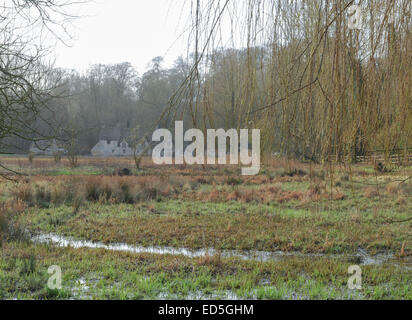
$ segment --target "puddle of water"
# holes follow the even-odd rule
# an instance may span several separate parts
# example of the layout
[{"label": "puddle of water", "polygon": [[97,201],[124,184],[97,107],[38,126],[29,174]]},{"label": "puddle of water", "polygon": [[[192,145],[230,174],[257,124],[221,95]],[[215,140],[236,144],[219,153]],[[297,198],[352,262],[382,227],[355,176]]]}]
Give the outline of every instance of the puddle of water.
[{"label": "puddle of water", "polygon": [[[191,292],[183,299],[187,300],[245,300],[243,299],[242,299],[233,292],[229,290],[225,290],[227,291],[222,292],[206,294],[200,291]],[[172,294],[166,293],[160,293],[157,297],[158,300],[165,300],[176,299],[180,300],[183,298]]]},{"label": "puddle of water", "polygon": [[392,259],[393,259],[393,255],[388,253],[382,254],[382,253],[374,255],[373,257],[368,254],[364,249],[359,248],[358,251],[357,257],[361,258],[362,264],[363,265],[373,265],[382,264]]},{"label": "puddle of water", "polygon": [[161,247],[154,247],[132,246],[124,243],[106,244],[99,242],[95,242],[84,240],[78,240],[69,237],[65,237],[53,234],[39,234],[31,238],[34,243],[51,243],[61,247],[101,249],[124,252],[135,253],[142,253],[180,255],[192,258],[210,256],[219,254],[224,258],[236,257],[245,260],[251,260],[264,262],[271,261],[277,261],[289,257],[297,257],[308,258],[325,257],[350,261],[357,261],[353,264],[366,265],[373,265],[386,263],[393,259],[393,254],[379,254],[372,257],[364,249],[359,249],[358,254],[354,255],[338,255],[308,254],[297,252],[288,252],[278,251],[274,252],[258,251],[217,250],[213,249],[207,249],[193,250],[185,248]]},{"label": "puddle of water", "polygon": [[[205,293],[200,290],[198,291],[191,292],[183,299],[190,300],[259,300],[261,295],[266,296],[265,299],[269,299],[271,296],[271,291],[274,290],[276,291],[280,288],[270,285],[266,285],[258,288],[252,289],[244,296],[239,296],[234,292],[230,290],[226,290],[214,293]],[[278,298],[284,300],[307,300],[311,298],[301,292],[294,291],[294,289],[284,289]],[[352,299],[359,300],[364,298],[362,293],[342,289],[341,291],[335,299]],[[158,300],[181,299],[181,297],[174,296],[167,293],[160,293],[157,297]],[[330,294],[332,294],[332,288],[329,288]]]},{"label": "puddle of water", "polygon": [[32,237],[32,241],[35,243],[52,243],[60,247],[85,248],[100,249],[104,249],[113,251],[117,251],[135,253],[167,254],[176,255],[182,255],[190,257],[199,257],[204,256],[208,253],[213,256],[215,250],[198,250],[194,251],[187,249],[183,248],[163,247],[151,247],[135,246],[131,246],[127,244],[109,244],[107,245],[100,242],[95,242],[84,240],[78,240],[68,237],[64,237],[52,234],[43,234]]},{"label": "puddle of water", "polygon": [[226,258],[235,257],[247,260],[267,261],[278,260],[283,257],[297,255],[293,253],[285,253],[281,251],[273,252],[256,251],[246,252],[231,250],[226,250],[220,251],[213,249],[207,249],[193,250],[184,248],[162,247],[154,247],[133,246],[121,243],[110,244],[106,244],[99,242],[95,242],[84,240],[77,240],[73,238],[60,236],[53,234],[41,234],[31,238],[34,243],[52,243],[60,247],[84,248],[103,249],[114,251],[136,253],[167,254],[174,255],[182,255],[192,258],[217,255],[218,254]]},{"label": "puddle of water", "polygon": [[87,283],[87,282],[85,278],[81,278],[77,280],[75,284],[71,289],[72,293],[74,298],[79,299],[84,299],[86,300],[91,299],[91,296],[89,295],[90,287]]},{"label": "puddle of water", "polygon": [[[200,300],[204,301],[211,300],[258,300],[262,293],[268,293],[267,298],[270,297],[270,291],[279,289],[267,283],[266,283],[258,288],[252,289],[244,296],[240,296],[231,290],[221,290],[211,293],[206,293],[200,290],[190,292],[185,296],[180,296],[176,294],[168,292],[161,292],[156,296],[156,300]],[[93,288],[98,280],[91,280],[87,281],[83,278],[81,278],[76,281],[75,286],[71,288],[73,296],[71,299],[91,300],[92,297],[90,284]],[[310,297],[291,288],[284,290],[280,298],[283,300],[308,300]],[[365,298],[361,292],[342,289],[339,292],[337,297],[334,295],[334,299],[351,299],[360,300]],[[128,294],[128,299],[133,299],[136,297],[132,294]]]}]

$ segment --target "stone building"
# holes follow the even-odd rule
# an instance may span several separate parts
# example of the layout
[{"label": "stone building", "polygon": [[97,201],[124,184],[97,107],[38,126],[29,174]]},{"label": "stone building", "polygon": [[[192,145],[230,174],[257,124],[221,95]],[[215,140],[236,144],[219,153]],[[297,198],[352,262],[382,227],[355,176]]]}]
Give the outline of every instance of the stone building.
[{"label": "stone building", "polygon": [[[92,156],[97,157],[111,157],[132,156],[134,152],[131,144],[130,130],[116,127],[112,128],[108,127],[102,129],[99,136],[99,140],[96,144],[91,151]],[[147,140],[145,142],[137,146],[137,154],[139,155],[142,153],[149,143]]]}]

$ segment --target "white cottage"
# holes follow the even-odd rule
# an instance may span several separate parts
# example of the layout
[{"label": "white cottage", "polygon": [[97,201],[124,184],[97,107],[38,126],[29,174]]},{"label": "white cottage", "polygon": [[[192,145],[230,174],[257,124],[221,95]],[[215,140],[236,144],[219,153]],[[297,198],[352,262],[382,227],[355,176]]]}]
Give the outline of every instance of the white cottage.
[{"label": "white cottage", "polygon": [[[130,145],[129,130],[120,128],[103,128],[100,133],[99,138],[99,142],[95,145],[91,151],[92,156],[97,157],[113,157],[128,156],[132,156],[134,152]],[[139,155],[149,143],[146,140],[145,143],[138,146],[137,150]]]},{"label": "white cottage", "polygon": [[43,155],[52,156],[58,154],[65,154],[68,152],[63,148],[59,147],[55,139],[51,139],[53,140],[44,140],[33,142],[31,143],[29,151],[34,154],[39,155]]}]

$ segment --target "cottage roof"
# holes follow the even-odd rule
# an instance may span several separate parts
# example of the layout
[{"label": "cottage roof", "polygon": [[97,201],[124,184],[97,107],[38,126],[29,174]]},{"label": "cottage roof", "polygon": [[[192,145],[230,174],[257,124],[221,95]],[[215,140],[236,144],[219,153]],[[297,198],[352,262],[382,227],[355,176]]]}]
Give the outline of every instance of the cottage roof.
[{"label": "cottage roof", "polygon": [[[101,129],[99,136],[99,141],[116,141],[119,147],[124,139],[130,146],[133,140],[143,138],[146,133],[142,128],[135,129],[131,129],[115,127],[106,127]],[[150,138],[146,136],[145,143],[150,143]]]}]

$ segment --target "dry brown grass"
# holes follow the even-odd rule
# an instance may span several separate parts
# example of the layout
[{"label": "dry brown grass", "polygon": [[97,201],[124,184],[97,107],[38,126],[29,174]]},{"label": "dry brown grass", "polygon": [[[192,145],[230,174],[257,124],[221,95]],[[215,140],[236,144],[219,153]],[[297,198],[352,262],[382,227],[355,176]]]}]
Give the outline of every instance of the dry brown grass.
[{"label": "dry brown grass", "polygon": [[373,198],[379,196],[379,193],[376,187],[371,186],[364,188],[364,195],[365,197],[371,199],[369,198]]},{"label": "dry brown grass", "polygon": [[[292,201],[292,200],[301,201],[301,204],[306,201],[318,201],[330,198],[330,194],[325,191],[309,189],[308,191],[285,191],[281,189],[281,187],[274,185],[265,185],[257,189],[240,186],[233,190],[225,189],[219,189],[215,188],[208,192],[196,192],[190,195],[186,195],[186,197],[195,200],[217,202],[238,201],[246,203],[254,202],[259,203],[266,203],[277,202],[282,203]],[[335,191],[332,198],[334,200],[342,200],[346,197],[342,191],[337,192]]]},{"label": "dry brown grass", "polygon": [[406,256],[405,251],[406,245],[406,241],[404,241],[402,245],[400,253],[400,257],[404,257]]},{"label": "dry brown grass", "polygon": [[407,201],[405,197],[401,195],[396,199],[396,204],[402,206],[407,204]]},{"label": "dry brown grass", "polygon": [[25,239],[25,233],[23,228],[18,224],[14,221],[14,217],[19,214],[23,212],[26,208],[25,202],[20,201],[8,201],[0,206],[0,245],[5,241],[13,240],[13,241]]},{"label": "dry brown grass", "polygon": [[90,177],[86,180],[85,189],[85,199],[92,201],[102,201],[105,199],[113,203],[136,203],[140,201],[153,200],[162,197],[167,197],[171,192],[171,186],[161,177],[148,176],[138,177],[115,177],[100,176],[96,177]]},{"label": "dry brown grass", "polygon": [[256,175],[258,176],[244,177],[243,180],[243,184],[247,184],[251,185],[256,184],[258,185],[271,183],[273,180],[273,178],[267,176],[261,175]]},{"label": "dry brown grass", "polygon": [[403,195],[408,197],[412,197],[412,182],[408,182],[410,183],[403,183],[400,185],[400,189]]},{"label": "dry brown grass", "polygon": [[[5,165],[14,165],[22,168],[26,167],[41,168],[55,168],[70,167],[70,163],[67,157],[62,157],[60,161],[56,162],[54,157],[36,156],[32,159],[32,163],[30,163],[29,158],[24,156],[18,157],[2,157],[2,163]],[[134,167],[134,162],[133,158],[123,157],[104,158],[82,157],[78,157],[78,165],[81,166],[106,167],[111,167],[124,166]],[[143,157],[141,165],[148,167],[152,166],[153,164],[151,157]]]},{"label": "dry brown grass", "polygon": [[80,193],[81,187],[80,182],[74,183],[72,178],[69,183],[65,179],[61,180],[56,178],[54,179],[33,179],[29,182],[25,182],[17,183],[11,190],[11,194],[14,199],[18,201],[21,201],[29,205],[34,205],[52,203],[56,205],[60,205],[67,201],[71,201]]},{"label": "dry brown grass", "polygon": [[216,267],[221,265],[222,263],[222,258],[220,252],[218,252],[213,255],[210,255],[206,250],[206,254],[205,255],[198,258],[198,265],[203,266],[214,266]]},{"label": "dry brown grass", "polygon": [[[264,157],[262,163],[264,165],[272,168],[279,169],[285,169],[283,170],[288,171],[291,169],[295,169],[304,171],[309,172],[311,165],[308,163],[304,163],[299,161],[295,159],[288,159],[281,157]],[[321,165],[318,165],[312,164],[312,169],[315,170],[319,170],[322,168]]]},{"label": "dry brown grass", "polygon": [[18,184],[12,191],[12,193],[15,199],[19,201],[22,201],[26,203],[31,203],[33,199],[33,190],[31,185],[27,183],[20,183],[22,184]]},{"label": "dry brown grass", "polygon": [[[259,203],[267,203],[276,202],[283,203],[291,201],[318,201],[330,198],[330,194],[325,189],[321,181],[315,179],[307,191],[290,191],[282,190],[282,183],[275,179],[266,176],[246,177],[237,178],[232,181],[226,176],[207,177],[201,176],[169,176],[171,177],[153,175],[141,176],[79,176],[72,177],[68,176],[48,177],[32,177],[29,183],[19,183],[13,190],[14,199],[19,199],[30,205],[45,205],[49,203],[60,205],[64,203],[72,204],[75,199],[80,198],[90,201],[105,203],[136,203],[149,200],[158,200],[162,198],[174,198],[215,202],[238,201],[246,203],[254,202]],[[333,200],[341,200],[345,198],[344,194],[339,188],[333,191]],[[281,178],[296,182],[306,178],[294,176]],[[210,182],[213,190],[200,188],[201,185]]]},{"label": "dry brown grass", "polygon": [[20,200],[30,205],[34,205],[52,203],[56,205],[60,205],[66,202],[71,203],[77,198],[83,198],[90,201],[109,201],[113,203],[133,203],[141,201],[157,199],[159,197],[166,197],[173,193],[183,192],[175,182],[170,183],[166,178],[154,176],[128,177],[108,176],[84,176],[70,177],[63,176],[59,177],[34,177],[29,184],[22,182],[15,185],[12,189],[11,193],[14,199]]},{"label": "dry brown grass", "polygon": [[[302,205],[327,199],[336,201],[344,200],[349,183],[347,168],[336,167],[334,176],[340,184],[335,183],[331,191],[329,183],[323,179],[328,178],[327,168],[319,165],[312,165],[294,160],[278,159],[271,159],[262,170],[262,174],[254,176],[240,176],[239,171],[239,166],[188,166],[183,165],[175,166],[154,166],[149,158],[144,158],[142,164],[142,171],[136,172],[137,175],[120,177],[109,174],[97,176],[93,176],[85,174],[73,175],[49,176],[35,175],[30,177],[26,182],[19,183],[12,191],[14,199],[19,199],[30,205],[45,205],[49,203],[57,205],[65,203],[72,204],[75,198],[93,201],[115,203],[136,203],[149,200],[160,200],[164,198],[218,202],[232,201],[266,203],[274,202],[285,203],[291,201],[298,201]],[[94,167],[133,167],[133,159],[121,158],[79,158],[79,166],[86,165]],[[402,205],[412,194],[412,183],[389,183],[386,187],[386,194],[394,196],[393,200]],[[282,183],[290,183],[311,182],[308,191],[296,190],[288,191],[282,190]],[[35,158],[33,166],[65,166],[65,160],[56,165],[53,158]],[[373,198],[379,195],[377,187],[369,187],[363,190],[366,198]],[[1,158],[9,161],[27,162],[26,158]],[[363,165],[359,165],[351,172],[362,172]],[[368,176],[372,173],[364,173]]]},{"label": "dry brown grass", "polygon": [[393,183],[389,183],[386,187],[386,192],[389,194],[398,194],[400,190],[400,186],[398,182],[391,182]]},{"label": "dry brown grass", "polygon": [[351,221],[355,223],[361,223],[361,216],[359,212],[357,212],[351,216]]},{"label": "dry brown grass", "polygon": [[304,199],[305,195],[305,193],[296,191],[290,191],[286,192],[283,192],[281,196],[279,197],[278,197],[277,201],[281,203],[284,202],[286,202],[292,200],[298,200],[302,201]]},{"label": "dry brown grass", "polygon": [[334,193],[332,198],[336,201],[343,200],[345,199],[345,194],[342,192],[338,192]]}]

